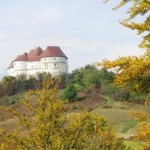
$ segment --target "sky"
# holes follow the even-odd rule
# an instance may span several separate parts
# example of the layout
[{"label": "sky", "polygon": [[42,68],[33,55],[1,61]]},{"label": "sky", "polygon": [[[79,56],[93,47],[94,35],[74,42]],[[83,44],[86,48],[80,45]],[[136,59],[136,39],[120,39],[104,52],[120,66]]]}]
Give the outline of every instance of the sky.
[{"label": "sky", "polygon": [[91,64],[98,61],[101,61],[106,58],[112,60],[118,56],[139,55],[143,53],[143,51],[137,47],[142,38],[136,35],[136,32],[124,27],[119,24],[119,20],[123,19],[128,16],[126,13],[128,6],[126,6],[115,11],[111,9],[120,1],[118,0],[105,4],[100,0],[4,0],[0,0],[0,76],[6,73],[6,69],[9,65],[11,61],[15,59],[17,55],[23,54],[24,52],[28,52],[32,49],[39,46],[44,49],[48,46],[60,46],[60,47],[69,59],[68,58],[69,68],[69,72],[77,68],[82,67],[87,64]]}]

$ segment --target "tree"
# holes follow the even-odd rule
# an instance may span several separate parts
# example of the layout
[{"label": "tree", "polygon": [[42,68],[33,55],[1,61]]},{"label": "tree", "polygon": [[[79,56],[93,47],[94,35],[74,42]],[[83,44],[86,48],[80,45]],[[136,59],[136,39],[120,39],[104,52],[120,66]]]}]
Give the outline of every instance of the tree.
[{"label": "tree", "polygon": [[30,76],[28,80],[26,80],[26,87],[28,90],[33,89],[39,88],[39,85],[36,85],[37,81],[35,77]]},{"label": "tree", "polygon": [[83,79],[82,81],[83,75],[83,71],[82,73],[83,68],[79,69],[74,70],[70,76],[71,80],[71,81],[69,82],[78,84],[82,86],[83,86]]},{"label": "tree", "polygon": [[106,59],[101,63],[99,64],[102,65],[108,69],[112,68],[115,69],[115,74],[116,72],[114,83],[120,87],[130,87],[131,91],[136,92],[146,93],[150,92],[150,55],[142,55],[144,56],[136,57],[137,56],[120,57],[113,61],[110,61]]},{"label": "tree", "polygon": [[105,81],[109,83],[112,83],[114,80],[114,76],[115,74],[111,71],[109,71],[105,68],[103,68],[99,70],[99,77],[101,81],[101,82],[105,82]]},{"label": "tree", "polygon": [[59,81],[59,89],[62,89],[66,87],[68,78],[69,75],[63,74],[61,75],[60,75],[57,77]]},{"label": "tree", "polygon": [[16,93],[16,88],[15,84],[16,78],[12,76],[5,76],[2,81],[2,86],[4,90],[4,92],[8,95],[12,95]]},{"label": "tree", "polygon": [[74,85],[72,84],[71,84],[67,86],[65,90],[61,93],[61,99],[63,100],[67,100],[72,101],[76,100],[77,96],[77,91]]},{"label": "tree", "polygon": [[102,149],[102,150],[106,149],[113,150],[124,150],[126,149],[124,145],[122,140],[116,136],[115,132],[112,128],[107,122],[104,118],[98,115],[87,113],[88,112],[73,114],[66,114],[64,106],[58,99],[57,90],[57,85],[55,81],[50,79],[51,78],[46,78],[43,82],[43,89],[36,90],[32,90],[27,93],[24,99],[23,103],[27,113],[20,113],[10,108],[2,108],[7,112],[14,115],[19,119],[21,130],[17,131],[10,132],[10,133],[0,129],[0,149],[4,150],[9,149],[26,149],[49,150],[69,150],[73,149],[80,150],[97,150]]},{"label": "tree", "polygon": [[17,92],[23,92],[27,90],[27,81],[26,76],[22,75],[18,76],[15,82],[15,84]]},{"label": "tree", "polygon": [[92,71],[94,72],[89,72],[89,73],[84,75],[83,77],[84,85],[86,88],[87,89],[92,90],[90,89],[96,88],[100,88],[101,86],[101,82],[100,78],[99,73],[98,71]]}]

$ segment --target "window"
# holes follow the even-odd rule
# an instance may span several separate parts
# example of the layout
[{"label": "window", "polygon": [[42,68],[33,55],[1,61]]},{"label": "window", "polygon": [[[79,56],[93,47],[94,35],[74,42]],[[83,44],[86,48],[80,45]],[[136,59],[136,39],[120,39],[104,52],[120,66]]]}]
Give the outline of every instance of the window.
[{"label": "window", "polygon": [[56,60],[56,58],[53,59]]},{"label": "window", "polygon": [[49,66],[46,64],[44,64],[44,68],[47,68]]},{"label": "window", "polygon": [[55,62],[54,64],[54,67],[55,69],[59,67],[58,66]]}]

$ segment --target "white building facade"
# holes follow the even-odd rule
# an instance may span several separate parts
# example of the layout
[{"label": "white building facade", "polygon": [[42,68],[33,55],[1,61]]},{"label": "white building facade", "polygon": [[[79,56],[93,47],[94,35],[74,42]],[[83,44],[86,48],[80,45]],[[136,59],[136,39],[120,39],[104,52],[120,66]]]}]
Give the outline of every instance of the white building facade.
[{"label": "white building facade", "polygon": [[25,75],[28,79],[31,76],[35,76],[39,73],[40,73],[44,72],[49,73],[53,76],[57,76],[65,74],[69,73],[68,72],[68,59],[61,49],[59,47],[55,46],[48,46],[44,51],[39,47],[35,49],[32,49],[29,53],[25,53],[22,55],[17,56],[15,60],[12,61],[10,65],[7,69],[8,71],[8,75],[16,77],[21,75]]}]

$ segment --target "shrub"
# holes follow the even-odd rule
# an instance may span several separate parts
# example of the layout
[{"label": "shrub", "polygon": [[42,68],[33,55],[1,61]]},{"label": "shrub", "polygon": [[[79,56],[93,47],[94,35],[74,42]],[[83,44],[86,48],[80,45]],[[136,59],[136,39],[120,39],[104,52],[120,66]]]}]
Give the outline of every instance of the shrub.
[{"label": "shrub", "polygon": [[2,81],[2,87],[5,93],[10,96],[11,95],[12,95],[16,93],[16,88],[15,81],[16,83],[16,78],[12,76],[5,76]]},{"label": "shrub", "polygon": [[61,100],[67,100],[72,101],[76,100],[77,96],[77,91],[74,85],[72,84],[71,84],[67,86],[65,90],[61,93]]},{"label": "shrub", "polygon": [[129,101],[129,100],[131,96],[131,94],[128,88],[126,87],[127,88],[119,89],[117,95],[117,96],[119,99],[120,100],[125,101]]},{"label": "shrub", "polygon": [[144,104],[146,99],[149,97],[145,94],[138,94],[132,93],[130,97],[129,102],[137,103]]}]

